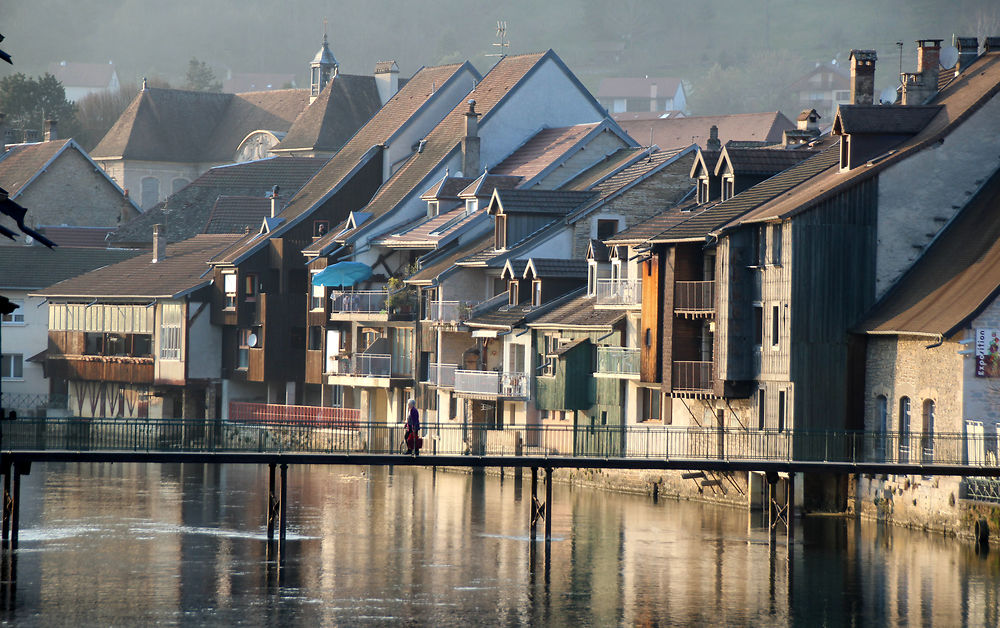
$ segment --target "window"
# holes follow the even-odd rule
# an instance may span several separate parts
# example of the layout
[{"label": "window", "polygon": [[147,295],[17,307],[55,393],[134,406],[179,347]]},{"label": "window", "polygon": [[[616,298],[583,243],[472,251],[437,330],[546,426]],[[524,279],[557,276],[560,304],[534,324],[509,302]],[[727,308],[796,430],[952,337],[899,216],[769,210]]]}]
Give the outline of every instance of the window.
[{"label": "window", "polygon": [[466,214],[470,215],[478,210],[478,199],[474,198],[466,199]]},{"label": "window", "polygon": [[900,398],[899,403],[899,444],[898,449],[900,462],[905,462],[909,460],[910,404],[910,399],[905,396]]},{"label": "window", "polygon": [[230,310],[235,310],[236,306],[237,292],[237,276],[233,273],[227,273],[223,275],[225,299],[225,309]]},{"label": "window", "polygon": [[924,400],[923,409],[921,443],[923,462],[928,463],[933,462],[934,446],[933,440],[934,436],[935,402],[930,399]]},{"label": "window", "polygon": [[754,345],[760,347],[763,343],[764,332],[763,307],[760,305],[753,305],[754,327]]},{"label": "window", "polygon": [[331,385],[331,407],[343,407],[343,387],[340,385]]},{"label": "window", "polygon": [[726,176],[723,181],[722,200],[724,201],[734,196],[735,183],[733,176]]},{"label": "window", "polygon": [[248,369],[249,365],[249,350],[253,334],[250,329],[240,329],[239,332],[237,361],[237,369]]},{"label": "window", "polygon": [[160,359],[167,360],[181,360],[181,345],[183,314],[183,308],[182,304],[167,303],[162,306],[161,316],[160,345]]},{"label": "window", "polygon": [[640,421],[646,422],[649,421],[656,421],[658,422],[662,420],[661,398],[662,393],[656,388],[641,388],[642,406],[641,410]]},{"label": "window", "polygon": [[602,241],[607,239],[614,235],[618,230],[618,219],[597,219],[597,239]]},{"label": "window", "polygon": [[766,231],[765,226],[761,225],[754,228],[753,237],[753,253],[752,266],[761,267],[765,265],[766,247]]},{"label": "window", "polygon": [[546,334],[544,338],[544,351],[542,367],[542,376],[554,376],[555,366],[555,359],[554,354],[559,345],[559,336],[551,334]]},{"label": "window", "polygon": [[326,288],[324,286],[314,285],[311,287],[310,308],[312,310],[318,310],[322,311],[324,309]]},{"label": "window", "polygon": [[698,204],[704,204],[709,202],[709,181],[707,177],[703,177],[698,179],[697,188],[697,200]]},{"label": "window", "polygon": [[766,425],[765,402],[765,389],[759,389],[757,395],[757,414],[758,430],[764,430]]},{"label": "window", "polygon": [[506,215],[500,214],[495,217],[495,250],[501,250],[506,249],[507,243],[507,219]]},{"label": "window", "polygon": [[172,193],[175,194],[180,191],[189,184],[188,180],[184,178],[176,178],[172,180]]},{"label": "window", "polygon": [[86,332],[84,336],[85,348],[84,355],[147,357],[152,357],[152,334],[131,334],[92,332]]},{"label": "window", "polygon": [[596,295],[597,268],[597,264],[593,262],[588,265],[588,296],[592,296]]},{"label": "window", "polygon": [[771,237],[770,264],[779,266],[781,265],[782,245],[782,225],[778,223],[771,225]]},{"label": "window", "polygon": [[778,431],[781,432],[785,430],[786,414],[786,391],[783,390],[778,393]]},{"label": "window", "polygon": [[11,314],[2,314],[2,325],[25,325],[24,312],[24,305],[23,301],[18,301],[12,300],[11,302],[16,308]]},{"label": "window", "polygon": [[313,238],[320,238],[327,234],[329,230],[329,220],[314,220],[313,223]]},{"label": "window", "polygon": [[257,276],[254,274],[247,274],[244,279],[244,294],[246,302],[255,302],[257,298],[258,290]]},{"label": "window", "polygon": [[319,326],[310,326],[308,333],[308,343],[307,348],[310,350],[321,350],[322,348],[323,328]]},{"label": "window", "polygon": [[779,344],[780,318],[780,309],[779,305],[772,305],[771,338],[771,342],[772,348],[778,348]]},{"label": "window", "polygon": [[542,303],[542,281],[537,279],[532,281],[532,306],[539,307]]},{"label": "window", "polygon": [[159,180],[155,177],[145,177],[140,181],[141,189],[141,204],[143,209],[147,209],[155,205],[159,200]]},{"label": "window", "polygon": [[513,280],[508,282],[508,297],[509,295],[508,304],[511,305],[517,305],[519,302],[518,288],[519,288],[517,280]]},{"label": "window", "polygon": [[0,358],[0,379],[7,380],[19,380],[23,379],[23,354],[3,354]]}]

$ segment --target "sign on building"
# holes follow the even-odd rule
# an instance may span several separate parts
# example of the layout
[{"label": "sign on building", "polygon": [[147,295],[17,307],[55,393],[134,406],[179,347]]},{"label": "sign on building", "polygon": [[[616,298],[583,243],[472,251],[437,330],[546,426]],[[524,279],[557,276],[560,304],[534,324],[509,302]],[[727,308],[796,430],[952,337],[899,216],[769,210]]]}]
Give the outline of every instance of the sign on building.
[{"label": "sign on building", "polygon": [[1000,378],[1000,336],[997,329],[987,328],[977,328],[976,333],[976,377]]}]

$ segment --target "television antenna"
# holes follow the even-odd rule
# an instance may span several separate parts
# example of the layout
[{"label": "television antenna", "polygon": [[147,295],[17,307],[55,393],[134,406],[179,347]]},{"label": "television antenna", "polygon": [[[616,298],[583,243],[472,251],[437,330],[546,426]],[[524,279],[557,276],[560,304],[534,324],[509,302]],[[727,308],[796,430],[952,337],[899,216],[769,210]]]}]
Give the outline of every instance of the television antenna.
[{"label": "television antenna", "polygon": [[895,44],[898,48],[899,54],[899,77],[900,85],[904,84],[903,83],[902,66],[903,42],[898,40]]},{"label": "television antenna", "polygon": [[507,26],[506,20],[497,20],[497,30],[496,34],[497,42],[492,44],[492,46],[499,48],[499,52],[484,55],[488,57],[497,57],[502,58],[506,56],[508,52],[506,52],[510,45],[509,41],[506,36]]}]

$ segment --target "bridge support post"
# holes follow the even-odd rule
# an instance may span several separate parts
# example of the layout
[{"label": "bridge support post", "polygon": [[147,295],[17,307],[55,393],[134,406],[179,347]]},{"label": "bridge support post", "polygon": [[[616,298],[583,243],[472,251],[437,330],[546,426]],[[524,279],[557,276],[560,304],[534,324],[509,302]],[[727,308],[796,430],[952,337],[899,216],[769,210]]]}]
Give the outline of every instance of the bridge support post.
[{"label": "bridge support post", "polygon": [[11,486],[11,478],[12,466],[8,461],[2,470],[3,478],[2,511],[2,549],[9,549],[10,528],[12,503]]},{"label": "bridge support post", "polygon": [[287,503],[287,464],[281,464],[281,476],[280,480],[281,484],[280,502],[279,545],[283,545],[286,537]]},{"label": "bridge support post", "polygon": [[546,467],[546,499],[544,507],[545,509],[544,515],[545,521],[545,539],[548,544],[551,538],[551,512],[552,490],[552,467]]},{"label": "bridge support post", "polygon": [[20,504],[21,482],[21,475],[30,473],[30,462],[26,462],[24,466],[17,462],[12,465],[13,481],[13,492],[10,510],[10,528],[11,526],[10,547],[11,550],[17,550],[19,533],[19,516]]},{"label": "bridge support post", "polygon": [[269,541],[273,541],[274,537],[275,519],[277,512],[277,501],[275,495],[275,479],[276,463],[269,463],[268,499],[266,512],[267,522],[267,536]]}]

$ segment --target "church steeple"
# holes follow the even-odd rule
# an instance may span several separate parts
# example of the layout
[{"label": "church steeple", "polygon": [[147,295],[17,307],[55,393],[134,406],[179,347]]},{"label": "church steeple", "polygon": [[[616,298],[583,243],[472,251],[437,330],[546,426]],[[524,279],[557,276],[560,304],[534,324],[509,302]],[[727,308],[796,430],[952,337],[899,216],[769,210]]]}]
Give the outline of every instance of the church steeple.
[{"label": "church steeple", "polygon": [[322,45],[320,49],[315,56],[310,65],[310,84],[311,88],[310,103],[316,99],[322,90],[337,74],[339,69],[339,65],[328,45],[328,38],[326,32],[326,20],[324,20],[324,33]]}]

